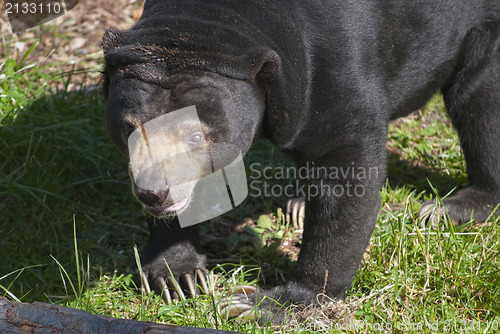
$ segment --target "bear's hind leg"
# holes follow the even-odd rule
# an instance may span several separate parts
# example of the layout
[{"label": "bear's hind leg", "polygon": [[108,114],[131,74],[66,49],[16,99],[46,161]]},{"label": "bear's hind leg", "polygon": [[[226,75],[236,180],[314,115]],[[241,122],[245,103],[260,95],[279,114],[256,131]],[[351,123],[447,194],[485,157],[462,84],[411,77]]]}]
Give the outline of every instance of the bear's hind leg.
[{"label": "bear's hind leg", "polygon": [[[448,215],[455,224],[462,224],[470,221],[471,215],[476,222],[485,222],[500,202],[500,33],[497,26],[489,29],[475,30],[470,33],[467,41],[468,49],[464,54],[462,68],[456,75],[451,85],[443,91],[446,107],[454,125],[458,132],[466,161],[469,186],[452,196],[443,200]],[[442,209],[437,208],[430,217],[433,222],[437,222],[443,214]],[[435,203],[425,203],[421,211],[421,215],[426,216],[424,211],[432,209]],[[495,214],[500,216],[500,209],[496,209]]]}]

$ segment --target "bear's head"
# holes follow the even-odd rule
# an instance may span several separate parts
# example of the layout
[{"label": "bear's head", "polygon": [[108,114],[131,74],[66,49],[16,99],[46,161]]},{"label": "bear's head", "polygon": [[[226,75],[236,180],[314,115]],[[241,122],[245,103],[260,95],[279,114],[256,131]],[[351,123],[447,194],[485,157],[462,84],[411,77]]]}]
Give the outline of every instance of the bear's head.
[{"label": "bear's head", "polygon": [[107,128],[112,140],[119,150],[129,159],[133,193],[149,213],[158,217],[172,217],[186,209],[192,200],[198,180],[232,163],[239,153],[245,154],[258,134],[266,108],[267,83],[271,82],[279,67],[279,59],[273,51],[266,49],[254,49],[243,55],[236,55],[233,59],[219,55],[211,55],[150,44],[144,45],[136,38],[128,37],[127,32],[111,30],[104,35],[102,46],[105,56],[105,69],[103,73],[104,91],[107,98]]}]

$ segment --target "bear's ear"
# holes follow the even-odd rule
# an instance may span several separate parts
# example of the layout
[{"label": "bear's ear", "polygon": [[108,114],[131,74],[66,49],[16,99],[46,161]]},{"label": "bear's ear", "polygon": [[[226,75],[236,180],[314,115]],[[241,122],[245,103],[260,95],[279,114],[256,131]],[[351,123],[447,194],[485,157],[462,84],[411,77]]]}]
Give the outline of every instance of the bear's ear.
[{"label": "bear's ear", "polygon": [[116,29],[108,29],[104,34],[101,43],[101,48],[102,48],[105,55],[111,50],[122,45],[123,43],[123,31]]},{"label": "bear's ear", "polygon": [[281,59],[279,55],[273,50],[268,48],[258,48],[260,49],[254,50],[250,53],[251,59],[251,80],[259,82],[269,82],[277,78],[281,69]]},{"label": "bear's ear", "polygon": [[[112,50],[122,45],[123,43],[123,31],[115,29],[111,29],[106,31],[102,39],[101,46],[103,50],[105,58]],[[102,90],[105,97],[107,100],[108,94],[110,81],[109,72],[112,67],[112,65],[106,60],[105,64],[101,73],[102,79]]]}]

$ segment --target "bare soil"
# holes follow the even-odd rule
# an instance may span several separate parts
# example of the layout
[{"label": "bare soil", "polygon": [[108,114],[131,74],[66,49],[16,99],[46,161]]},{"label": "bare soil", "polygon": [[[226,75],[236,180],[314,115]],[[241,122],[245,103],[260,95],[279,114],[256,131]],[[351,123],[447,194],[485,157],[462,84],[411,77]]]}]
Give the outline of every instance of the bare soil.
[{"label": "bare soil", "polygon": [[[13,34],[6,13],[3,0],[0,0],[0,60],[7,55],[12,59],[20,60],[32,44],[39,40],[39,44],[27,59],[27,64],[40,61],[48,70],[64,72],[74,70],[78,72],[72,77],[73,86],[84,84],[86,86],[92,86],[97,84],[100,78],[99,71],[102,65],[102,51],[100,47],[101,38],[106,30],[112,28],[126,29],[133,25],[140,15],[140,4],[144,1],[124,0],[105,1],[101,0],[82,0],[70,11],[54,20],[39,26]],[[4,45],[8,45],[8,50],[4,50]],[[85,75],[77,73],[83,71]]]}]

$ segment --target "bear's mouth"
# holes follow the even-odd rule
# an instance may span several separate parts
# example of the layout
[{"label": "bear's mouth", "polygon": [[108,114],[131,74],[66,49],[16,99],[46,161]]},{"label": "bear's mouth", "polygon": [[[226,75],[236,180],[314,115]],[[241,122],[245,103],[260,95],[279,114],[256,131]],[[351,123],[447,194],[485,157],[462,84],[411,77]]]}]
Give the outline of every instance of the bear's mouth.
[{"label": "bear's mouth", "polygon": [[189,202],[189,197],[186,197],[186,198],[180,201],[161,207],[152,207],[144,204],[144,206],[145,210],[149,212],[151,214],[158,217],[173,216],[183,211],[187,206]]}]

